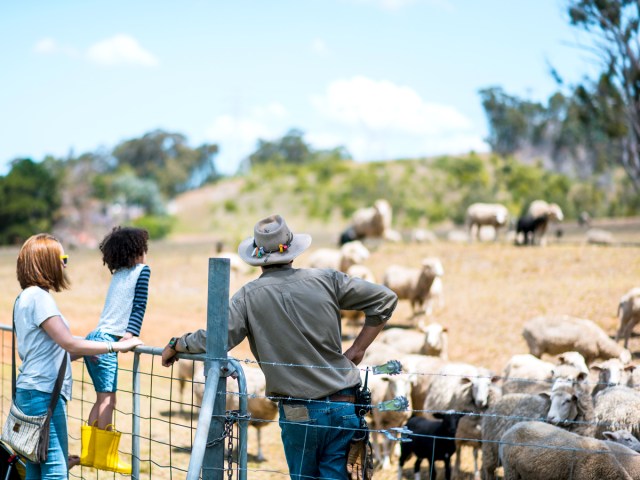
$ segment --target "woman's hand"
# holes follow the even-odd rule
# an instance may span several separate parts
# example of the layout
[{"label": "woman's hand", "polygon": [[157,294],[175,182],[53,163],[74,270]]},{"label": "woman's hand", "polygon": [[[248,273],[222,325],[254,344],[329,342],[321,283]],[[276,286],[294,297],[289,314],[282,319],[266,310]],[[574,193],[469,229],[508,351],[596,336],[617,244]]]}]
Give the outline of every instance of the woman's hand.
[{"label": "woman's hand", "polygon": [[126,340],[121,340],[113,344],[114,350],[118,352],[127,352],[132,350],[138,346],[144,345],[144,342],[138,337],[133,337]]}]

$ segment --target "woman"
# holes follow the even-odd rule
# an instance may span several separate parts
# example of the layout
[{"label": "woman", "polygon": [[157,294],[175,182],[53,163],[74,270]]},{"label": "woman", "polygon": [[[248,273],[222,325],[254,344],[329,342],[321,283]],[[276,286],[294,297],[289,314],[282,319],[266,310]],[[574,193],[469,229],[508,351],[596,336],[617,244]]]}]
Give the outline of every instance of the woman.
[{"label": "woman", "polygon": [[[42,415],[47,411],[55,381],[63,358],[68,352],[72,360],[84,355],[100,355],[109,351],[126,352],[144,343],[137,337],[111,344],[75,338],[71,333],[67,322],[60,312],[50,291],[58,292],[69,287],[69,282],[65,271],[68,259],[60,242],[50,234],[42,233],[30,237],[23,245],[17,258],[17,277],[22,290],[15,304],[14,316],[19,356],[22,362],[16,384],[15,404],[27,415]],[[66,419],[66,403],[71,397],[72,379],[71,366],[68,364],[58,403],[52,417],[47,462],[40,464],[27,463],[27,480],[46,479],[68,479],[68,464],[77,464],[78,458],[68,459],[68,441]]]}]

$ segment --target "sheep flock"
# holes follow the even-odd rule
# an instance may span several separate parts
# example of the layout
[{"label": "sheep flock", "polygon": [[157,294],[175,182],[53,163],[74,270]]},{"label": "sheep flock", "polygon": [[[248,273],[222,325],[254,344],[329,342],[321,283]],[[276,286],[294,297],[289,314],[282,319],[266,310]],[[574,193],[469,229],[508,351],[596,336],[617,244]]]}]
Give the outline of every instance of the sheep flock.
[{"label": "sheep flock", "polygon": [[[376,471],[380,479],[392,478],[497,479],[640,479],[640,372],[631,340],[640,318],[640,288],[628,284],[616,297],[607,299],[611,318],[589,318],[586,311],[566,311],[559,300],[548,301],[537,291],[527,291],[527,285],[521,285],[523,311],[532,312],[530,305],[535,299],[541,306],[534,315],[524,316],[514,308],[511,327],[518,335],[505,334],[504,341],[519,346],[520,352],[497,344],[477,345],[476,349],[491,349],[502,362],[493,362],[491,368],[453,348],[462,338],[477,336],[480,343],[483,318],[468,318],[467,328],[455,328],[447,321],[452,301],[459,301],[465,295],[451,295],[447,281],[451,259],[428,249],[442,240],[426,229],[403,235],[392,229],[391,207],[385,200],[355,213],[333,248],[314,248],[296,264],[301,267],[332,268],[359,280],[379,283],[398,293],[399,307],[387,326],[370,346],[359,371],[397,359],[403,366],[400,375],[368,375],[374,408],[366,417],[371,432]],[[471,204],[467,216],[467,242],[479,246],[486,226],[494,229],[489,248],[504,244],[510,258],[516,258],[521,246],[550,246],[550,226],[565,220],[558,205],[538,200],[522,211],[516,232],[517,213],[497,203]],[[265,396],[263,381],[252,366],[246,380],[253,399],[256,431],[277,421],[277,413],[271,399],[254,400]],[[343,310],[341,318],[345,347],[351,342],[348,333],[364,324],[364,315]],[[375,407],[399,396],[407,398],[408,408],[403,411],[384,411]],[[468,292],[482,284],[482,275],[491,275],[491,265],[486,265],[485,273],[468,276]],[[377,252],[385,242],[394,254],[384,265],[375,261]],[[197,366],[179,369],[181,381],[192,379]],[[460,460],[467,447],[474,459],[464,470]],[[256,457],[264,462],[264,456],[259,442]],[[497,306],[502,292],[491,292]],[[454,254],[465,256],[464,242]],[[539,275],[545,275],[544,260],[540,260]],[[592,295],[598,295],[597,282],[593,282]],[[526,231],[524,240],[516,236]]]}]

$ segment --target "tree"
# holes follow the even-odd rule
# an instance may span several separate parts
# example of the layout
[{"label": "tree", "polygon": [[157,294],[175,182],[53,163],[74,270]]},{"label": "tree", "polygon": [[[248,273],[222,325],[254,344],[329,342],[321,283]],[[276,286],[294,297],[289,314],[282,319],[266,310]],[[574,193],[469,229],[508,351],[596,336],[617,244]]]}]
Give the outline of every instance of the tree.
[{"label": "tree", "polygon": [[197,188],[208,181],[214,180],[218,177],[214,162],[214,158],[218,151],[217,145],[209,144],[204,144],[194,150],[187,145],[186,137],[181,134],[156,130],[146,134],[142,137],[125,141],[118,145],[113,151],[113,155],[117,161],[117,168],[127,166],[131,167],[138,177],[153,180],[157,183],[162,193],[169,198],[189,189]]},{"label": "tree", "polygon": [[50,231],[54,221],[56,212],[60,205],[59,184],[59,179],[54,170],[54,161],[50,159],[36,164],[30,158],[14,159],[10,172],[4,177],[0,177],[0,244],[19,244],[31,235],[42,232]]},{"label": "tree", "polygon": [[[595,53],[602,63],[603,70],[600,76],[583,90],[582,94],[590,94],[590,110],[609,125],[604,130],[613,141],[618,141],[620,146],[618,161],[622,166],[632,182],[636,191],[640,194],[640,43],[638,37],[638,31],[640,24],[640,2],[636,0],[568,0],[568,11],[571,24],[593,35]],[[623,125],[616,116],[617,111],[622,113]]]}]

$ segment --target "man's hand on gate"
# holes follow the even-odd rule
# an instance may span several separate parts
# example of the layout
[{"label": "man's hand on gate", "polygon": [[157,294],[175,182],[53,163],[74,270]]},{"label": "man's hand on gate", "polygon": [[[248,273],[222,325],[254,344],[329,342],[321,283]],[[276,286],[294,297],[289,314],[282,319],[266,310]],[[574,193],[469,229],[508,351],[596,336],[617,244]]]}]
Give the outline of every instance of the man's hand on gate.
[{"label": "man's hand on gate", "polygon": [[174,348],[167,344],[163,350],[161,355],[162,361],[162,365],[166,367],[170,367],[172,365],[178,360],[176,357],[177,352]]}]

